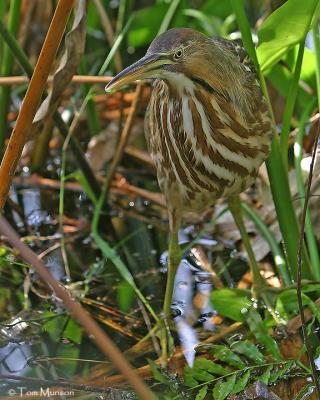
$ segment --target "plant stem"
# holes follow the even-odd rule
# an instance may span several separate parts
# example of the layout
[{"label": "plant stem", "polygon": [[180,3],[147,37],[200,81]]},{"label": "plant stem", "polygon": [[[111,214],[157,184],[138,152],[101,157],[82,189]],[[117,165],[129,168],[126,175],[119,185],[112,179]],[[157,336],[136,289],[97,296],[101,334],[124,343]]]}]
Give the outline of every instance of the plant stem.
[{"label": "plant stem", "polygon": [[[298,190],[301,204],[301,208],[303,209],[305,201],[305,186],[302,172],[301,168],[303,139],[305,129],[305,125],[311,110],[310,104],[301,117],[299,125],[299,129],[294,146],[294,152],[295,172]],[[318,250],[317,241],[314,232],[310,212],[308,208],[306,211],[305,226],[306,240],[310,256],[311,264],[311,269],[313,276],[314,280],[320,281],[320,267],[319,254]],[[311,106],[315,103],[312,101]]]},{"label": "plant stem", "polygon": [[[0,154],[2,153],[6,137],[7,129],[7,116],[9,108],[10,93],[11,89],[10,87],[2,87],[0,90],[0,111],[1,109],[0,118]],[[12,0],[10,4],[9,18],[8,23],[8,30],[13,36],[17,35],[19,24],[20,18],[21,0]],[[11,52],[9,47],[6,45],[3,50],[3,56],[1,64],[1,69],[0,76],[9,76],[11,73],[13,65],[13,56]]]},{"label": "plant stem", "polygon": [[305,45],[305,39],[299,45],[298,55],[296,61],[293,77],[289,90],[283,116],[282,127],[280,139],[280,143],[282,155],[284,162],[284,167],[288,170],[288,144],[290,127],[291,123],[291,119],[293,112],[299,86],[299,79],[300,77]]},{"label": "plant stem", "polygon": [[259,267],[256,260],[251,244],[250,240],[248,235],[244,224],[243,219],[240,200],[239,196],[231,196],[228,202],[229,208],[231,212],[237,226],[240,232],[243,243],[245,248],[248,255],[250,268],[252,276],[253,286],[253,293],[258,297],[261,292],[266,285],[266,284],[260,273]]},{"label": "plant stem", "polygon": [[274,258],[274,261],[278,271],[279,275],[281,278],[285,287],[291,286],[292,281],[289,275],[288,271],[286,267],[285,259],[279,246],[272,233],[268,227],[262,220],[258,214],[250,207],[245,203],[241,202],[242,209],[245,213],[255,224],[265,238],[269,245]]}]

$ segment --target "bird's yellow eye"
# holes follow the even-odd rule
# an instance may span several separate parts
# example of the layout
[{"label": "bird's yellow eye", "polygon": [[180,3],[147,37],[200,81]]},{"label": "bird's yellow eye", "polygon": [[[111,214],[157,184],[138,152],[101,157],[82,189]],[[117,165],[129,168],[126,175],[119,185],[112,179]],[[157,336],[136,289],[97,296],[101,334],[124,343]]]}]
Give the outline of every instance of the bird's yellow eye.
[{"label": "bird's yellow eye", "polygon": [[184,49],[180,48],[174,53],[173,57],[175,61],[176,61],[182,58],[183,54],[183,50]]}]

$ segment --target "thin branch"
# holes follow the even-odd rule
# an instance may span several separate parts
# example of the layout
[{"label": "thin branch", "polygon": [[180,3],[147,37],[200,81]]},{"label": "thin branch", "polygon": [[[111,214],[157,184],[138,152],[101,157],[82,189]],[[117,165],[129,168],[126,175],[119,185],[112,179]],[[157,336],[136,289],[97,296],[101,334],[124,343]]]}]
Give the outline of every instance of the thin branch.
[{"label": "thin branch", "polygon": [[317,148],[319,140],[320,132],[320,122],[315,140],[309,174],[308,178],[302,215],[300,224],[301,224],[299,241],[298,245],[297,266],[297,298],[299,307],[299,311],[301,319],[301,326],[305,345],[310,365],[311,366],[313,383],[314,383],[318,400],[320,400],[320,382],[318,376],[317,368],[314,359],[314,354],[312,350],[312,346],[309,340],[307,329],[306,320],[304,312],[302,296],[302,252],[304,240],[305,226],[307,212],[308,208],[308,204],[310,196],[311,186],[313,175],[313,171],[316,158]]},{"label": "thin branch", "polygon": [[[73,84],[74,83],[78,83],[99,84],[106,84],[111,81],[112,77],[110,76],[83,75],[74,75],[72,79]],[[0,86],[20,85],[24,84],[29,83],[30,79],[26,76],[12,76],[8,77],[0,77]],[[53,75],[49,75],[47,82],[50,83],[53,81]]]},{"label": "thin branch", "polygon": [[69,310],[71,314],[83,327],[86,331],[89,337],[94,338],[97,345],[102,351],[114,364],[116,368],[124,374],[141,399],[146,400],[157,399],[145,384],[120,351],[106,334],[79,303],[75,301],[67,289],[58,281],[53,277],[46,266],[28,246],[21,242],[19,237],[3,216],[0,214],[0,232],[7,237],[12,246],[16,248],[19,252],[21,257],[27,262],[32,265],[42,280],[48,285],[50,289],[54,291],[55,295],[62,300],[64,304]]}]

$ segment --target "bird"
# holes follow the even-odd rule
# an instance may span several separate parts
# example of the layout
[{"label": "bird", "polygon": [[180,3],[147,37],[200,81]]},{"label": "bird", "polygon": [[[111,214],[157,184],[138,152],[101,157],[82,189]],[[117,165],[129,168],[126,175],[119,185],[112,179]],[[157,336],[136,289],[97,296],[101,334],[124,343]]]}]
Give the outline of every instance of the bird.
[{"label": "bird", "polygon": [[260,87],[255,67],[244,48],[239,42],[217,37],[212,38],[190,28],[173,28],[161,34],[152,41],[145,55],[139,60],[126,68],[114,77],[106,87],[106,92],[115,91],[136,80],[152,79],[153,87],[145,117],[145,132],[147,144],[156,167],[159,186],[165,196],[168,210],[170,234],[167,282],[163,310],[165,317],[170,317],[174,279],[181,257],[181,252],[178,241],[178,234],[185,212],[201,212],[213,205],[221,198],[226,198],[236,223],[240,231],[248,256],[254,284],[257,291],[261,289],[264,284],[242,219],[239,194],[253,184],[257,176],[259,168],[269,155],[273,133],[267,104]]}]

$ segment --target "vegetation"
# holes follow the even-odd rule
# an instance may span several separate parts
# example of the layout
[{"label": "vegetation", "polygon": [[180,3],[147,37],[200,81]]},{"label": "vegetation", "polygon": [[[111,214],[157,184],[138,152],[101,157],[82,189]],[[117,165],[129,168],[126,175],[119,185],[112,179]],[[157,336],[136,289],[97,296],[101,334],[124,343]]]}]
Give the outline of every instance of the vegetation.
[{"label": "vegetation", "polygon": [[[267,398],[272,399],[320,399],[319,358],[320,289],[319,226],[319,164],[317,148],[319,141],[320,75],[319,5],[317,0],[258,1],[244,0],[173,0],[139,1],[65,0],[47,2],[44,8],[42,1],[3,0],[0,4],[0,149],[2,160],[0,170],[0,341],[0,359],[1,395],[24,394],[49,388],[55,399],[72,395],[94,398],[225,399]],[[254,186],[242,194],[242,207],[257,262],[270,287],[263,301],[253,299],[250,290],[252,283],[241,239],[223,199],[204,215],[186,216],[183,233],[184,257],[179,269],[173,297],[173,319],[165,329],[159,330],[165,279],[168,236],[166,205],[158,187],[154,167],[146,148],[143,124],[151,85],[139,83],[118,93],[106,95],[104,87],[116,73],[143,55],[154,37],[170,28],[183,26],[230,39],[241,39],[255,65],[273,120],[274,137],[271,153]],[[171,358],[167,366],[160,362],[161,346],[165,339],[170,342]],[[7,224],[6,219],[18,234],[19,239]]]}]

